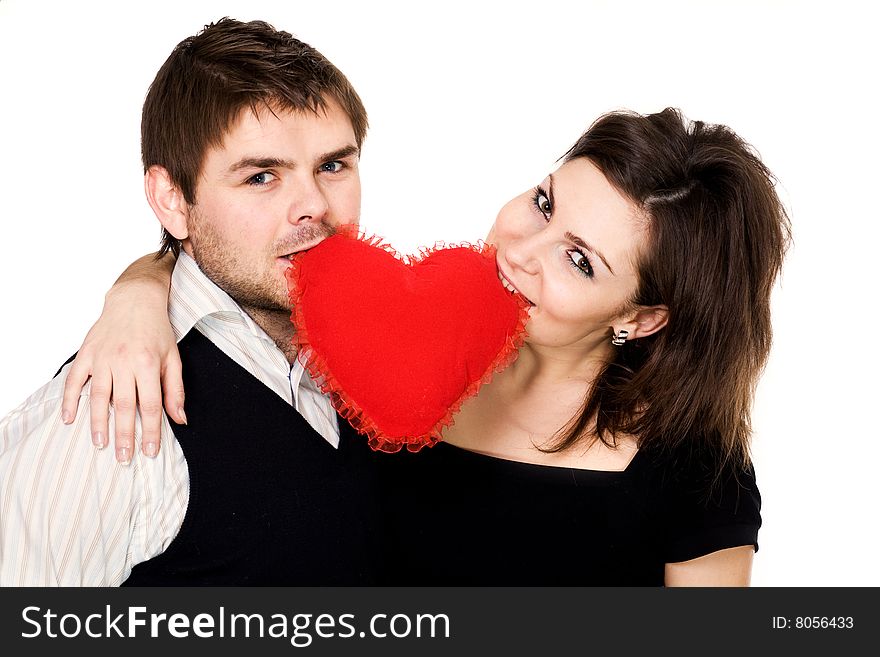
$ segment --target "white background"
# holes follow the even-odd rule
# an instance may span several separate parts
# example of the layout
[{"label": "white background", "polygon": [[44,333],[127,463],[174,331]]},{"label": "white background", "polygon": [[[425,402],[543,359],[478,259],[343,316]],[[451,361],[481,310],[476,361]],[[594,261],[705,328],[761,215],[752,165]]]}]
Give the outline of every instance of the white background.
[{"label": "white background", "polygon": [[0,0],[0,222],[3,248],[0,273],[4,304],[0,348],[0,416],[47,380],[78,345],[102,306],[103,294],[128,262],[158,246],[159,228],[143,197],[139,156],[139,113],[148,84],[175,44],[216,18],[264,19],[316,46],[350,78],[369,110],[371,127],[362,157],[363,225],[405,252],[433,242],[481,239],[503,202],[540,181],[586,126],[603,111],[625,107],[646,113],[677,105],[691,118],[728,124],[755,146],[777,177],[794,226],[795,242],[774,299],[775,347],[756,399],[754,457],[764,503],[764,522],[752,580],[755,586],[878,586],[878,474],[876,293],[880,214],[876,198],[879,146],[876,25],[861,2],[559,2],[326,2],[55,2]]}]

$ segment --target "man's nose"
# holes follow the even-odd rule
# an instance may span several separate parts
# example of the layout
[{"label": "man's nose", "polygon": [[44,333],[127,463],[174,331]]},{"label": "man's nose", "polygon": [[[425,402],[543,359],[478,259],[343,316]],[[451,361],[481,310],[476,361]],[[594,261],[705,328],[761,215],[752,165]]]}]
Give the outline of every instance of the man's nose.
[{"label": "man's nose", "polygon": [[328,214],[329,206],[325,193],[314,179],[310,178],[299,183],[294,190],[288,216],[289,222],[294,225],[307,222],[322,222]]}]

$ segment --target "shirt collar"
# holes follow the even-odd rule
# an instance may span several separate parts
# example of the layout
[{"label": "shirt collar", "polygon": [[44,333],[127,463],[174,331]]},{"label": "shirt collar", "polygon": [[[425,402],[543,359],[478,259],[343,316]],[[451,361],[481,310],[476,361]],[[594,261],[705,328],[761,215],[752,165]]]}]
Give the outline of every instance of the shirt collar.
[{"label": "shirt collar", "polygon": [[181,250],[172,274],[168,308],[170,321],[178,343],[198,323],[210,317],[220,321],[227,329],[247,332],[274,345],[273,341],[233,299],[202,272],[195,260],[185,252]]}]

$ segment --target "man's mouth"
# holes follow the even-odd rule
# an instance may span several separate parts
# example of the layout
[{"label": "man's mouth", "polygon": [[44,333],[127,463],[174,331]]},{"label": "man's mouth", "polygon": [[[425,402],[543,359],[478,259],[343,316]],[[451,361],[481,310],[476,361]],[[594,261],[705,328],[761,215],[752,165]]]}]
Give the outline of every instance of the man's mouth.
[{"label": "man's mouth", "polygon": [[499,267],[498,274],[499,280],[501,281],[504,288],[514,294],[518,294],[524,299],[534,308],[535,304],[518,290],[515,286],[512,285],[508,279],[504,276],[502,272]]},{"label": "man's mouth", "polygon": [[286,252],[278,256],[278,260],[287,261],[286,265],[297,254],[313,248],[332,235],[336,232],[334,228],[326,224],[322,224],[318,225],[308,226],[294,233],[288,241],[282,246]]},{"label": "man's mouth", "polygon": [[301,244],[297,244],[294,251],[278,256],[278,259],[289,262],[295,255],[313,248],[322,242],[327,237],[323,235],[309,240]]}]

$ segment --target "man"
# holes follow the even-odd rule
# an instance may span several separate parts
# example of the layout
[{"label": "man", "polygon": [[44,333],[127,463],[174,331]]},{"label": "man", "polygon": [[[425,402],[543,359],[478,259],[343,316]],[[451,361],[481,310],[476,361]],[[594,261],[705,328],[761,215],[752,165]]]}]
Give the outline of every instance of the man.
[{"label": "man", "polygon": [[0,422],[0,585],[364,584],[374,582],[372,528],[374,509],[373,462],[363,440],[358,440],[304,373],[290,345],[291,328],[284,272],[291,254],[317,244],[339,224],[357,222],[360,203],[358,158],[368,122],[361,101],[344,76],[316,50],[267,24],[224,19],[179,43],[158,73],[143,104],[142,149],[147,200],[163,226],[163,250],[179,253],[172,279],[169,311],[180,346],[188,414],[179,425],[161,415],[162,451],[145,459],[136,445],[120,465],[110,450],[94,450],[89,439],[89,390],[84,391],[77,418],[60,419],[65,370]]}]

